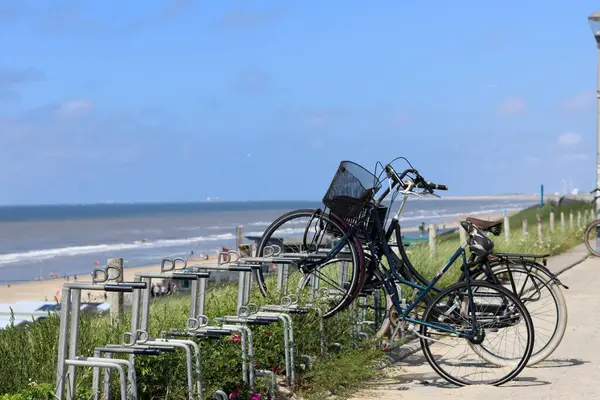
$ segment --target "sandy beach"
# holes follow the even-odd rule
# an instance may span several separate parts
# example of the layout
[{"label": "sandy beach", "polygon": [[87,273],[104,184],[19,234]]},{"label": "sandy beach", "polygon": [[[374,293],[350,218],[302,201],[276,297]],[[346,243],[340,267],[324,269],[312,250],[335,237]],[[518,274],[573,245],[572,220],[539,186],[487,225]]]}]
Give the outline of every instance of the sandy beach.
[{"label": "sandy beach", "polygon": [[[59,297],[60,291],[67,279],[61,276],[60,278],[50,279],[46,279],[0,286],[0,302],[5,304],[20,301],[55,301],[55,297]],[[124,268],[124,281],[133,281],[135,274],[139,272],[156,272],[160,271],[160,265],[157,259],[157,264],[140,267]],[[461,219],[453,219],[441,220],[439,226],[444,227],[456,226]],[[475,217],[487,220],[494,220],[503,218],[503,214],[482,214]],[[91,281],[91,268],[90,273],[76,276],[77,281],[82,282],[87,282]],[[193,264],[204,263],[216,263],[216,256],[213,256],[207,260],[193,260]],[[404,232],[412,232],[419,231],[417,227],[402,228]],[[91,295],[90,301],[102,301],[103,297]],[[74,276],[68,278],[71,282],[74,278]],[[85,294],[83,301],[88,300]]]},{"label": "sandy beach", "polygon": [[[72,282],[75,278],[77,282],[91,282],[91,269],[89,274],[78,275],[75,277],[72,276],[67,279],[63,277],[52,279],[47,279],[21,283],[0,286],[0,302],[5,304],[20,301],[55,301],[55,297],[59,298],[62,285],[68,281]],[[143,272],[160,272],[161,265],[159,263],[141,267],[124,268],[124,281],[133,281],[136,273]],[[217,263],[216,256],[212,256],[207,260],[192,260],[190,264]],[[102,301],[103,297],[93,295],[89,297],[91,301]],[[82,300],[87,301],[87,297],[85,294]]]}]

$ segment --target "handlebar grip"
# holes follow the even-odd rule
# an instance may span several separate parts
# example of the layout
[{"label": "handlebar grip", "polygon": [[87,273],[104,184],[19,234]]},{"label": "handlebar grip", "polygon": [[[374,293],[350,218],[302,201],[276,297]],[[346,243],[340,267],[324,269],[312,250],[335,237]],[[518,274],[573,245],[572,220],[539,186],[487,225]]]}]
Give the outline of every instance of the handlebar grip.
[{"label": "handlebar grip", "polygon": [[424,182],[421,182],[417,183],[416,187],[420,188],[424,188],[426,189],[430,188],[433,190],[448,190],[448,189],[447,185],[436,184],[431,182],[427,182],[423,183]]},{"label": "handlebar grip", "polygon": [[148,285],[147,286],[147,282],[126,282],[126,285],[129,286],[134,289],[147,289]]},{"label": "handlebar grip", "polygon": [[129,285],[117,284],[105,284],[103,289],[107,292],[133,292],[134,288],[133,287]]},{"label": "handlebar grip", "polygon": [[232,272],[252,272],[252,268],[248,266],[243,266],[233,265],[228,267],[228,270]]}]

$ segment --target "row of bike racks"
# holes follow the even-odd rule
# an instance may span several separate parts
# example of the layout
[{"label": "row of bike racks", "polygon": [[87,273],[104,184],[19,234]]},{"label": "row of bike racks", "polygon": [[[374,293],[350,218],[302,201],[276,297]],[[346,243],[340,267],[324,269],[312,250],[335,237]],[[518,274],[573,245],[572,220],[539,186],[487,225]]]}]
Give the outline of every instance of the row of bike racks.
[{"label": "row of bike racks", "polygon": [[[162,260],[160,272],[136,272],[133,282],[109,283],[109,269],[114,268],[117,272],[114,280],[120,279],[120,270],[110,266],[94,269],[91,283],[67,283],[63,285],[60,309],[60,326],[55,397],[60,400],[71,400],[75,398],[77,367],[93,367],[92,388],[95,400],[100,400],[102,391],[105,399],[110,400],[111,372],[118,372],[121,398],[138,400],[135,359],[140,356],[156,356],[166,352],[183,351],[186,357],[186,372],[188,399],[203,399],[201,355],[197,340],[222,338],[235,332],[240,333],[242,353],[242,378],[254,391],[256,376],[266,377],[272,399],[276,399],[278,387],[275,374],[267,370],[254,370],[254,353],[251,326],[281,323],[283,327],[286,381],[288,388],[296,385],[296,355],[292,314],[304,314],[316,309],[320,316],[321,356],[325,352],[326,340],[321,308],[317,305],[319,298],[330,295],[325,291],[319,289],[319,279],[312,279],[310,287],[313,304],[298,304],[298,297],[294,294],[285,293],[288,268],[303,257],[284,254],[275,248],[265,257],[240,257],[233,251],[221,254],[217,264],[200,264],[188,266],[186,261],[180,258]],[[81,290],[90,291],[121,292],[132,293],[131,330],[123,334],[121,343],[95,347],[93,357],[78,356],[78,348],[81,294]],[[187,326],[183,329],[171,328],[161,331],[160,338],[150,338],[148,334],[152,279],[174,279],[190,281],[190,308]],[[210,272],[229,271],[239,273],[237,315],[216,317],[211,325],[205,311],[205,299]],[[281,304],[258,306],[249,302],[252,272],[266,264],[278,264],[281,268],[277,272],[277,287],[283,295]],[[223,391],[218,391],[212,395],[216,398],[227,398]],[[345,273],[340,269],[340,282],[347,278],[347,264]],[[115,354],[127,354],[127,360],[113,358]],[[104,373],[103,385],[100,378],[102,369]],[[301,356],[308,363],[310,357]]]}]

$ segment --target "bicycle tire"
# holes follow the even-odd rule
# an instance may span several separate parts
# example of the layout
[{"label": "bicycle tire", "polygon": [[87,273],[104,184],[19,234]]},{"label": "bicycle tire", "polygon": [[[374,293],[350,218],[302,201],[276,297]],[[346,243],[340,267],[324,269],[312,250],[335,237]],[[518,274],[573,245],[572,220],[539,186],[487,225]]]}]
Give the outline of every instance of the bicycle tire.
[{"label": "bicycle tire", "polygon": [[[339,303],[323,313],[323,317],[328,318],[347,307],[354,299],[358,294],[364,283],[365,276],[364,267],[364,257],[362,247],[355,236],[346,239],[345,245],[350,249],[350,259],[354,266],[349,282],[349,286],[344,293]],[[271,223],[264,232],[257,247],[256,254],[257,257],[262,257],[272,235],[283,225],[289,221],[300,218],[313,218],[318,210],[312,209],[301,209],[291,211],[281,216]],[[326,214],[322,213],[315,217],[330,225],[340,233],[346,233],[348,229],[347,225],[338,217],[333,214]],[[254,274],[258,285],[259,290],[264,297],[268,296],[268,292],[265,278],[262,269],[256,269]]]},{"label": "bicycle tire", "polygon": [[[523,260],[522,263],[527,265],[532,268],[529,270],[523,265],[514,264],[510,265],[510,269],[511,273],[524,273],[542,282],[549,291],[554,301],[557,317],[555,326],[550,339],[546,341],[539,328],[535,326],[535,314],[528,306],[531,302],[524,303],[530,314],[534,323],[535,333],[534,346],[539,346],[541,342],[545,344],[535,349],[528,362],[527,366],[532,366],[542,361],[552,354],[560,344],[564,336],[566,330],[568,319],[568,314],[566,300],[560,287],[548,273],[534,262]],[[509,268],[506,264],[499,261],[495,261],[490,265],[493,275],[498,275],[507,272]],[[477,279],[486,274],[483,271],[473,279]],[[492,358],[487,361],[493,362]],[[480,355],[485,358],[485,354]],[[524,299],[521,295],[520,300]]]},{"label": "bicycle tire", "polygon": [[590,243],[590,236],[592,232],[592,231],[596,230],[599,224],[600,224],[600,220],[595,220],[587,226],[587,227],[584,234],[584,242],[587,249],[590,253],[597,257],[600,257],[600,251],[597,251],[599,250],[593,248]]},{"label": "bicycle tire", "polygon": [[[510,372],[506,374],[501,378],[490,381],[476,383],[452,376],[443,368],[442,363],[439,358],[433,356],[430,347],[429,342],[435,343],[430,337],[428,341],[428,330],[436,331],[435,329],[424,324],[420,326],[420,343],[425,357],[433,369],[443,378],[449,382],[458,386],[462,386],[474,384],[486,384],[498,386],[510,381],[516,377],[525,368],[533,350],[534,340],[534,327],[530,316],[526,308],[517,297],[510,291],[499,285],[495,285],[485,281],[472,281],[468,282],[460,282],[452,285],[440,291],[434,299],[428,306],[423,315],[422,321],[427,322],[431,316],[431,321],[438,322],[439,312],[437,306],[441,299],[454,291],[465,290],[469,284],[471,288],[480,287],[489,289],[501,293],[502,297],[509,299],[514,305],[518,312],[518,316],[524,319],[527,335],[526,345],[522,356],[517,363],[503,366],[512,368]],[[493,365],[497,368],[497,364]]]}]

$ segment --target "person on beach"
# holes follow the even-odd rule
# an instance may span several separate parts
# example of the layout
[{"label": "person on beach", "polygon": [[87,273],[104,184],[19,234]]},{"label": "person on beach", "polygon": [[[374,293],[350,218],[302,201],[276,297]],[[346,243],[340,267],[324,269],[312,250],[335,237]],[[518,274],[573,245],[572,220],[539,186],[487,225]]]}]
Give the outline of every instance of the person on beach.
[{"label": "person on beach", "polygon": [[425,230],[426,226],[425,222],[422,222],[418,227],[420,233],[420,237],[423,237],[425,234],[426,228]]}]

